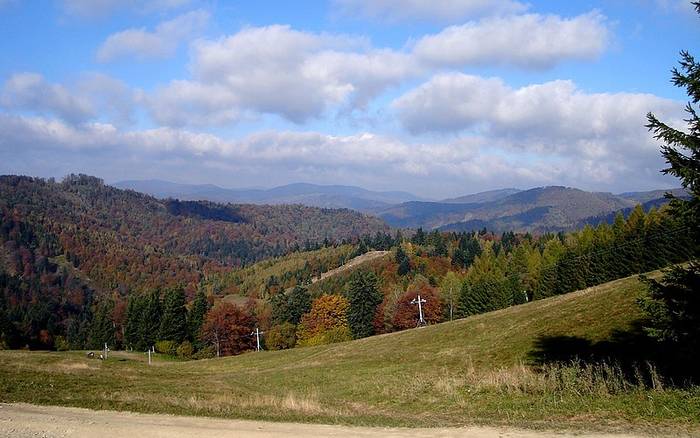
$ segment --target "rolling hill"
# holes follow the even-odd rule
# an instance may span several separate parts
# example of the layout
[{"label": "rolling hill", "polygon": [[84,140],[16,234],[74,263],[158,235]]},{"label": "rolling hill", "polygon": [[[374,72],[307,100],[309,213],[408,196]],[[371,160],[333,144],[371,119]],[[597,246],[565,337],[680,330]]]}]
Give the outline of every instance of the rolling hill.
[{"label": "rolling hill", "polygon": [[[115,353],[105,362],[86,359],[83,353],[0,351],[0,401],[235,418],[392,426],[459,426],[471,424],[513,425],[539,428],[615,430],[621,428],[649,433],[697,433],[700,425],[697,414],[700,404],[697,391],[659,387],[653,389],[614,373],[606,374],[605,365],[594,361],[589,366],[557,362],[572,357],[603,357],[621,362],[654,360],[653,349],[638,336],[639,309],[634,301],[644,286],[634,276],[585,290],[442,324],[337,344],[271,352],[251,353],[229,358],[177,363],[158,357],[153,367],[147,366],[145,355],[137,353]],[[648,368],[639,368],[640,378],[648,375]]]},{"label": "rolling hill", "polygon": [[315,207],[328,208],[347,208],[365,212],[370,212],[382,209],[394,204],[421,199],[416,196],[406,192],[394,191],[380,192],[367,190],[359,187],[338,185],[319,185],[303,183],[298,183],[267,189],[228,189],[209,184],[203,185],[196,185],[178,184],[165,181],[152,180],[142,181],[125,181],[114,184],[118,188],[134,190],[160,198],[174,198],[182,200],[205,200],[224,203],[243,203],[276,205],[285,204],[298,204]]},{"label": "rolling hill", "polygon": [[69,177],[61,183],[22,176],[0,176],[0,273],[8,272],[14,276],[26,272],[26,279],[32,270],[55,272],[62,265],[89,279],[91,287],[106,290],[135,291],[178,284],[195,287],[204,275],[287,253],[308,244],[348,240],[382,231],[388,231],[388,227],[377,218],[346,209],[334,210],[292,205],[226,205],[200,201],[161,200],[132,191],[122,190],[104,184],[97,178],[82,175]]},{"label": "rolling hill", "polygon": [[[591,222],[599,221],[601,217],[613,216],[618,212],[623,212],[639,203],[655,206],[668,202],[663,196],[664,191],[642,192],[620,195],[598,192],[588,192],[573,188],[554,186],[548,186],[507,194],[508,191],[494,193],[495,200],[489,200],[488,196],[463,197],[454,199],[461,200],[473,199],[472,203],[438,202],[424,202],[414,201],[400,204],[381,211],[377,214],[392,226],[431,229],[439,229],[445,231],[470,231],[485,228],[499,232],[505,231],[534,232],[563,231],[572,230]],[[681,191],[674,192],[682,195]]]}]

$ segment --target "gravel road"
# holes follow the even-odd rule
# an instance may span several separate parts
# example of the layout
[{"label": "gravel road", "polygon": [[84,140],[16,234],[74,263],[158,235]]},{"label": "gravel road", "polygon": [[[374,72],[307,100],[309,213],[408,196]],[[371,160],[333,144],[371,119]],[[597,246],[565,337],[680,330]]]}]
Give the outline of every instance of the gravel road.
[{"label": "gravel road", "polygon": [[[260,438],[283,437],[297,438],[318,437],[359,438],[379,437],[396,438],[458,437],[481,438],[507,438],[512,437],[535,438],[561,438],[567,434],[561,433],[482,427],[419,429],[351,427],[342,426],[262,422],[254,421],[231,420],[163,415],[138,414],[129,412],[97,411],[75,408],[38,406],[26,404],[0,404],[0,437],[37,437],[48,438],[71,437],[126,437],[130,438],[145,437],[189,437],[208,438],[249,437]],[[576,437],[623,438],[634,435],[601,435],[576,433]]]}]

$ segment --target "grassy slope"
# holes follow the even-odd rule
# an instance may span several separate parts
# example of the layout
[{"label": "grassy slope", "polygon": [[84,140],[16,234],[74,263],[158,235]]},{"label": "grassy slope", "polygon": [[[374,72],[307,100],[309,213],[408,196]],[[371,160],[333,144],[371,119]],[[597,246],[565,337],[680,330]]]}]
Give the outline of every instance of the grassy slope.
[{"label": "grassy slope", "polygon": [[634,300],[643,286],[633,277],[586,290],[449,323],[340,344],[275,352],[251,353],[236,357],[193,362],[156,362],[156,366],[146,367],[143,354],[120,353],[104,363],[85,359],[83,353],[0,352],[0,400],[154,412],[352,424],[448,426],[475,423],[584,428],[637,428],[651,430],[699,430],[700,394],[697,390],[634,390],[615,395],[585,396],[573,391],[558,394],[519,388],[519,382],[534,373],[524,364],[541,336],[579,336],[595,342],[607,339],[614,330],[627,330],[639,316]]}]

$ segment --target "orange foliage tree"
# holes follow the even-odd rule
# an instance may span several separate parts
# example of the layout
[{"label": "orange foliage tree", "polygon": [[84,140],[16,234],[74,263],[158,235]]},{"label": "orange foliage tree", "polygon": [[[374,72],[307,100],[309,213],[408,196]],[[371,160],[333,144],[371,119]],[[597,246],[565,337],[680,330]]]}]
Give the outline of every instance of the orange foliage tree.
[{"label": "orange foliage tree", "polygon": [[310,311],[302,316],[302,319],[299,325],[297,334],[300,341],[305,341],[334,329],[347,329],[349,335],[349,329],[347,315],[349,304],[347,299],[340,295],[334,294],[329,294],[320,297],[313,301]]}]

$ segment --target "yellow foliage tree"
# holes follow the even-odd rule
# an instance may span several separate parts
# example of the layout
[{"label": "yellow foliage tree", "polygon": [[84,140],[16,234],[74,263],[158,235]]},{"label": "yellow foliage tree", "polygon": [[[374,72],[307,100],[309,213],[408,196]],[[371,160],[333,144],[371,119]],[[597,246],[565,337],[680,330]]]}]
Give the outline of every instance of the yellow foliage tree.
[{"label": "yellow foliage tree", "polygon": [[347,314],[349,307],[349,303],[347,299],[337,294],[329,294],[320,297],[313,301],[311,309],[309,312],[303,315],[297,331],[298,341],[298,346],[304,346],[317,345],[335,342],[340,342],[352,339],[348,323]]}]

